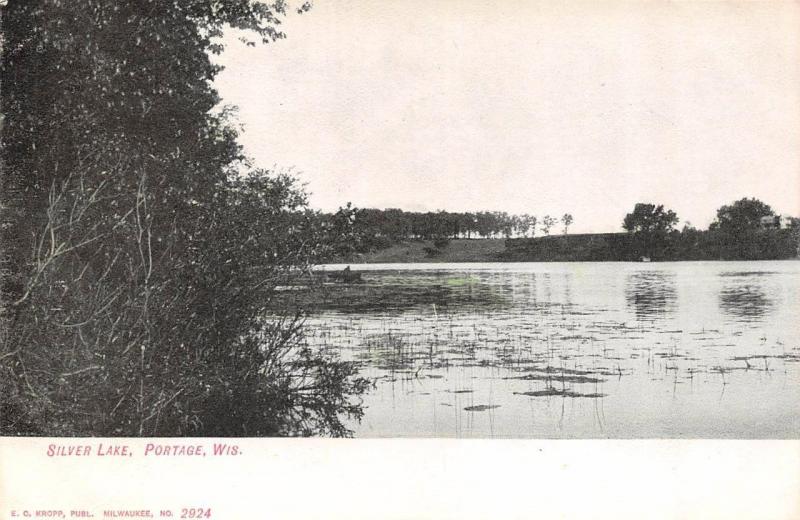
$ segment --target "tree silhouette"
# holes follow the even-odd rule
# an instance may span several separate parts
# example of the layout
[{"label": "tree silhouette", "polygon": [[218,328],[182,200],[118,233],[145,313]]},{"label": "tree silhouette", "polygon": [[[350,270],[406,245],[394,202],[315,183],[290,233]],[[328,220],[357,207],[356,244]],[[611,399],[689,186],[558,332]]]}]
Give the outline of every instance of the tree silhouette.
[{"label": "tree silhouette", "polygon": [[563,223],[564,227],[564,234],[567,235],[569,226],[573,223],[573,217],[570,213],[565,213],[561,218],[561,222]]},{"label": "tree silhouette", "polygon": [[678,216],[671,210],[665,210],[664,206],[645,203],[636,203],[633,212],[627,214],[623,222],[623,228],[633,234],[633,253],[635,257],[662,258],[665,254],[667,243],[668,234],[679,221]]},{"label": "tree silhouette", "polygon": [[664,233],[670,231],[679,220],[676,214],[670,210],[665,210],[663,205],[657,205],[646,203],[637,203],[634,208],[633,212],[627,214],[623,222],[623,228],[630,232],[634,232],[651,233],[660,232]]},{"label": "tree silhouette", "polygon": [[726,232],[738,232],[749,230],[757,229],[761,227],[761,218],[767,216],[771,216],[775,214],[770,206],[759,200],[754,198],[742,198],[729,205],[724,205],[717,210],[717,216],[715,221],[711,224],[710,229],[719,229]]},{"label": "tree silhouette", "polygon": [[549,236],[550,229],[556,224],[557,220],[549,215],[545,215],[542,220],[541,228],[544,234]]}]

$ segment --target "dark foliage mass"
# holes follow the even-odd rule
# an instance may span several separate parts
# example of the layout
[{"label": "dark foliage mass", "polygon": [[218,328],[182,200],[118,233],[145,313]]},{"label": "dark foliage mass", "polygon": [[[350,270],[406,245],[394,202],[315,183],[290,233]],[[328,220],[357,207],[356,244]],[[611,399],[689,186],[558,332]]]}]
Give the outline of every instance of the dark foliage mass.
[{"label": "dark foliage mass", "polygon": [[304,344],[299,316],[264,318],[275,292],[311,263],[336,251],[335,236],[348,236],[350,209],[326,219],[307,209],[305,197],[289,176],[249,168],[211,82],[219,70],[208,55],[222,50],[217,39],[225,25],[245,29],[265,43],[283,36],[278,27],[287,7],[281,0],[271,3],[247,0],[10,0],[0,10],[2,17],[2,267],[2,300],[0,336],[0,433],[59,435],[347,435],[343,419],[362,415],[358,397],[367,388],[354,366],[309,350]]},{"label": "dark foliage mass", "polygon": [[760,200],[753,198],[744,198],[734,202],[729,205],[725,205],[718,209],[716,220],[711,224],[710,229],[718,229],[724,232],[731,233],[741,233],[758,229],[761,227],[761,218],[774,215],[772,208]]},{"label": "dark foliage mass", "polygon": [[356,214],[357,229],[362,230],[368,234],[395,240],[409,239],[464,238],[485,238],[499,236],[509,237],[514,234],[532,234],[535,230],[537,219],[529,214],[514,215],[503,212],[466,212],[462,213],[441,211],[435,212],[409,212],[398,209],[359,209]]},{"label": "dark foliage mass", "polygon": [[[528,214],[516,215],[503,212],[409,212],[398,209],[348,209],[352,224],[349,228],[348,248],[336,250],[339,259],[358,258],[352,253],[369,253],[411,240],[428,241],[424,250],[428,258],[442,257],[452,239],[506,238],[506,250],[494,259],[501,261],[637,261],[645,258],[656,261],[699,260],[759,260],[795,258],[800,247],[800,227],[791,223],[788,228],[778,229],[764,225],[763,217],[775,216],[772,208],[759,200],[745,198],[723,206],[717,212],[717,217],[707,230],[699,230],[687,224],[682,230],[675,229],[680,219],[675,212],[658,204],[638,203],[622,222],[624,233],[567,234],[574,217],[567,212],[558,220],[546,214],[540,219]],[[335,215],[322,215],[323,220],[342,222],[342,212]],[[550,232],[559,221],[563,227],[556,235]],[[533,237],[540,230],[544,236]]]},{"label": "dark foliage mass", "polygon": [[669,234],[679,220],[677,214],[671,210],[666,210],[663,205],[658,205],[643,203],[636,203],[633,212],[626,215],[623,224],[623,229],[633,234],[630,243],[631,253],[634,258],[664,258],[667,254],[666,250]]},{"label": "dark foliage mass", "polygon": [[634,233],[581,234],[555,237],[544,237],[533,239],[511,239],[506,241],[506,249],[502,256],[505,261],[637,261],[646,256],[654,261],[729,260],[772,260],[797,258],[799,242],[798,229],[755,230],[732,242],[730,237],[715,230],[700,230],[688,228],[680,231],[674,230],[666,236],[655,251],[643,249],[642,242]]},{"label": "dark foliage mass", "polygon": [[674,229],[679,216],[660,205],[640,203],[625,218],[623,224],[626,233],[584,234],[534,239],[511,239],[506,242],[505,260],[518,261],[635,261],[644,258],[661,261],[698,260],[770,260],[796,258],[800,252],[800,227],[795,223],[785,229],[763,226],[762,218],[775,215],[770,207],[757,199],[742,199],[718,209],[716,220],[705,230],[700,230],[688,225],[681,230]]},{"label": "dark foliage mass", "polygon": [[645,203],[637,203],[634,208],[633,212],[627,214],[623,222],[623,229],[630,232],[651,233],[666,233],[670,231],[679,220],[676,213],[671,210],[665,210],[664,206]]},{"label": "dark foliage mass", "polygon": [[[440,211],[434,212],[412,212],[399,209],[382,209],[367,208],[354,210],[352,214],[351,249],[342,253],[367,252],[382,249],[407,240],[431,240],[434,247],[427,248],[431,257],[448,246],[449,239],[532,237],[537,233],[537,224],[541,225],[538,230],[547,235],[559,221],[547,215],[541,219],[529,214],[512,214],[497,211],[457,212]],[[575,219],[567,212],[560,219],[565,235]],[[341,219],[340,214],[324,216],[330,219]]]}]

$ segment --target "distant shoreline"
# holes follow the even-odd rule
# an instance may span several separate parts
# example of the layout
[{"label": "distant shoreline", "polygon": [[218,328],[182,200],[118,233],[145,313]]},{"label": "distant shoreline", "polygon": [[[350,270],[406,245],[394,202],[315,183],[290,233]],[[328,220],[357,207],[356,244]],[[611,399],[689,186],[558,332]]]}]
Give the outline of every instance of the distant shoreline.
[{"label": "distant shoreline", "polygon": [[[413,263],[549,262],[638,262],[626,250],[624,241],[627,234],[605,234],[555,235],[533,238],[494,238],[450,239],[446,246],[437,248],[432,240],[407,240],[382,249],[332,259],[329,263],[338,264]],[[699,248],[684,252],[677,257],[658,259],[652,259],[653,264],[668,261],[752,261],[775,260],[798,260],[798,253],[783,247],[781,251],[762,258],[726,258],[714,257]],[[617,243],[605,244],[612,235],[618,236]]]},{"label": "distant shoreline", "polygon": [[452,239],[447,246],[441,249],[439,253],[432,254],[428,251],[434,250],[433,241],[427,240],[410,240],[398,243],[386,248],[366,253],[360,253],[341,258],[335,258],[331,263],[341,264],[380,263],[458,263],[497,262],[504,261],[500,255],[506,251],[505,239],[479,238],[481,239]]}]

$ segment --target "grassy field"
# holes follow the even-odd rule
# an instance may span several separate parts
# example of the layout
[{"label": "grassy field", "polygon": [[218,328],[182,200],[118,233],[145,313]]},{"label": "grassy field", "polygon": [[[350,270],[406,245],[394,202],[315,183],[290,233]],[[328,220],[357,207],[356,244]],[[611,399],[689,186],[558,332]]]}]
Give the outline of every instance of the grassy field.
[{"label": "grassy field", "polygon": [[[395,245],[389,248],[365,254],[361,254],[345,259],[337,260],[345,263],[409,263],[432,262],[440,263],[459,262],[486,262],[498,260],[498,254],[505,251],[505,239],[454,239],[444,248],[437,250],[431,241],[410,241]],[[439,251],[432,255],[425,249]]]}]

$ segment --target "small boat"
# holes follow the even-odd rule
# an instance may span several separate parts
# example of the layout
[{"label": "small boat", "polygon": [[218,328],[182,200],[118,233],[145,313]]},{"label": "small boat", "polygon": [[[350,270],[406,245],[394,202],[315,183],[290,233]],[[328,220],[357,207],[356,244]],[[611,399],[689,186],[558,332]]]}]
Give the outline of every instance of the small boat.
[{"label": "small boat", "polygon": [[650,257],[645,256],[641,256],[639,260],[641,262],[649,262],[651,261]]}]

